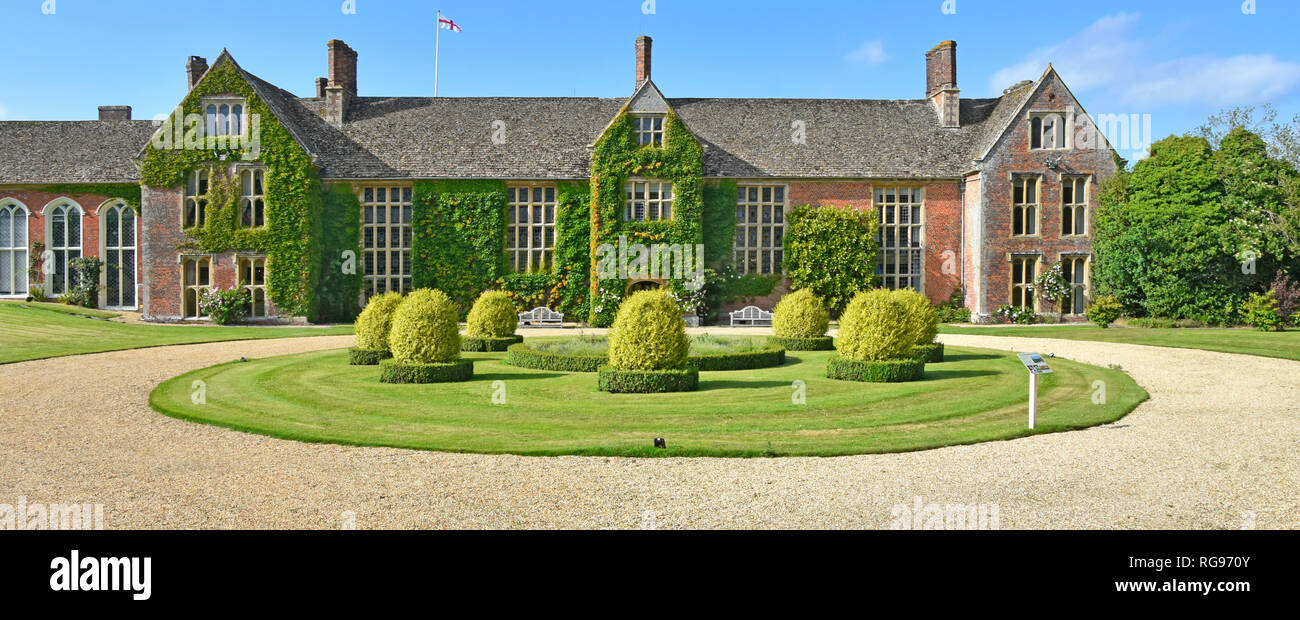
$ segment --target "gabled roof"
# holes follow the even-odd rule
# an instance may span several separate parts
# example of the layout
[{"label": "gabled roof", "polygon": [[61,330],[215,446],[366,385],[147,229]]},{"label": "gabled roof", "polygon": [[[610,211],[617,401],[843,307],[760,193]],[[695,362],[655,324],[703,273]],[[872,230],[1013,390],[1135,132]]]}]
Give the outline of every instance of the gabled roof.
[{"label": "gabled roof", "polygon": [[0,158],[0,184],[74,184],[139,183],[139,174],[132,157],[154,132],[152,121],[0,121],[0,145],[5,146]]},{"label": "gabled roof", "polygon": [[666,113],[671,110],[671,106],[652,80],[646,80],[637,90],[627,104],[627,111],[631,113]]}]

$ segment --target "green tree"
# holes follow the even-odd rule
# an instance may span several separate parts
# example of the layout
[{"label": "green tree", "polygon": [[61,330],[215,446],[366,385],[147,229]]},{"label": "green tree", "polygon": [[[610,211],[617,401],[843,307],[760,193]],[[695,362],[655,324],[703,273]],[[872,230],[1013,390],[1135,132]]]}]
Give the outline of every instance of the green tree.
[{"label": "green tree", "polygon": [[806,205],[794,208],[788,217],[788,228],[784,240],[786,252],[784,268],[795,289],[810,289],[835,314],[842,312],[856,293],[870,289],[876,282],[875,270],[878,250],[877,233],[879,225],[873,211],[834,207],[813,207]]}]

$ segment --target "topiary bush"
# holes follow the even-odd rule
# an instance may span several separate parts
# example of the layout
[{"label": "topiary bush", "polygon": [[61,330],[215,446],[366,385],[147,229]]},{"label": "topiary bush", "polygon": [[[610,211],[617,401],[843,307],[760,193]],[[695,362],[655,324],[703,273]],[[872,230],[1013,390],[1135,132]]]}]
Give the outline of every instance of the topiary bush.
[{"label": "topiary bush", "polygon": [[944,345],[941,343],[933,342],[926,344],[919,344],[913,347],[913,357],[927,363],[942,363],[944,360]]},{"label": "topiary bush", "polygon": [[1108,295],[1097,297],[1086,309],[1086,315],[1089,321],[1103,328],[1106,328],[1118,319],[1122,310],[1122,306],[1116,297]]},{"label": "topiary bush", "polygon": [[916,381],[924,378],[925,361],[917,358],[892,359],[873,361],[859,361],[846,359],[839,355],[832,355],[827,362],[827,376],[832,379],[879,383],[888,383]]},{"label": "topiary bush", "polygon": [[810,289],[800,289],[782,297],[774,309],[772,327],[774,335],[781,338],[815,338],[824,336],[829,325],[829,316],[820,299],[816,297]]},{"label": "topiary bush", "polygon": [[835,347],[843,358],[854,361],[877,361],[910,358],[913,347],[917,344],[918,330],[917,325],[908,313],[912,308],[908,299],[888,290],[878,289],[856,295],[841,316],[838,336],[835,340]]},{"label": "topiary bush", "polygon": [[792,351],[822,351],[834,349],[834,339],[829,336],[824,336],[809,338],[790,338],[773,336],[768,339],[773,344]]},{"label": "topiary bush", "polygon": [[460,342],[457,307],[452,300],[439,290],[427,289],[417,289],[408,295],[398,307],[393,317],[389,335],[389,348],[396,362],[403,364],[420,364],[449,363],[458,359],[460,351]]},{"label": "topiary bush", "polygon": [[398,307],[403,302],[403,297],[400,293],[390,292],[372,297],[358,317],[355,324],[356,346],[361,349],[378,350],[389,350],[388,338],[393,317]]},{"label": "topiary bush", "polygon": [[467,336],[479,338],[500,338],[514,335],[518,322],[518,314],[510,295],[503,291],[485,291],[476,300],[467,317]]},{"label": "topiary bush", "polygon": [[908,325],[916,345],[932,344],[937,336],[939,322],[938,311],[925,295],[912,289],[901,289],[892,292],[894,296],[903,304],[908,321]]},{"label": "topiary bush", "polygon": [[611,367],[621,370],[654,370],[685,368],[689,350],[689,341],[686,335],[680,307],[662,290],[640,291],[627,298],[621,305],[609,334],[609,359]]},{"label": "topiary bush", "polygon": [[657,393],[694,391],[698,389],[698,370],[693,368],[650,370],[620,370],[607,365],[598,370],[598,387],[601,391],[613,393]]}]

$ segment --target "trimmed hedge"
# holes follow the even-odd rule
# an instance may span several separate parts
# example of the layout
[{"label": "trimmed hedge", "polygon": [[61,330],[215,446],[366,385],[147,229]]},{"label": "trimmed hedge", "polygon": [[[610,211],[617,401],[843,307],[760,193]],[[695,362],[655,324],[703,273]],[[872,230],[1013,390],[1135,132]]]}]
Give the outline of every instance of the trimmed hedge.
[{"label": "trimmed hedge", "polygon": [[809,289],[801,289],[782,297],[773,310],[772,332],[779,337],[794,338],[813,338],[825,335],[829,325],[829,316],[822,303]]},{"label": "trimmed hedge", "polygon": [[827,376],[832,379],[879,383],[891,383],[915,381],[923,379],[925,363],[919,359],[911,358],[863,362],[849,360],[835,353],[827,361]]},{"label": "trimmed hedge", "polygon": [[605,392],[616,393],[660,393],[696,391],[698,387],[698,370],[692,367],[681,369],[643,370],[620,370],[610,366],[602,366],[598,372],[598,389]]},{"label": "trimmed hedge", "polygon": [[513,336],[518,324],[518,314],[510,295],[504,291],[484,291],[474,303],[467,317],[467,335],[476,338],[500,338]]},{"label": "trimmed hedge", "polygon": [[381,374],[380,381],[384,383],[397,384],[421,384],[470,381],[473,377],[473,360],[459,359],[449,363],[413,364],[403,364],[391,359],[380,362]]},{"label": "trimmed hedge", "polygon": [[349,364],[356,366],[373,366],[378,365],[384,360],[392,358],[392,354],[389,350],[367,349],[352,346],[349,350]]},{"label": "trimmed hedge", "polygon": [[541,370],[568,372],[596,372],[603,366],[608,365],[608,358],[603,356],[564,355],[535,350],[526,343],[521,343],[508,346],[505,363],[517,367]]},{"label": "trimmed hedge", "polygon": [[664,290],[647,290],[634,293],[621,304],[612,327],[608,334],[608,353],[610,365],[626,370],[654,370],[680,368],[686,363],[689,352],[689,340],[686,335],[681,306]]},{"label": "trimmed hedge", "polygon": [[834,339],[829,336],[823,336],[808,338],[800,338],[780,337],[774,336],[769,338],[770,342],[791,351],[815,351],[830,350],[834,348]]},{"label": "trimmed hedge", "polygon": [[507,351],[510,346],[516,344],[523,342],[523,336],[515,334],[515,335],[500,337],[478,337],[464,336],[461,340],[461,351],[466,352],[498,352]]},{"label": "trimmed hedge", "polygon": [[913,347],[914,357],[926,363],[940,363],[944,361],[944,344],[935,342],[937,343],[919,344]]},{"label": "trimmed hedge", "polygon": [[785,363],[786,348],[773,344],[757,351],[690,356],[687,363],[689,367],[702,371],[718,371],[747,370],[779,366]]},{"label": "trimmed hedge", "polygon": [[389,336],[389,349],[397,360],[407,364],[452,363],[459,357],[461,340],[457,320],[458,316],[454,302],[441,291],[429,289],[416,289],[407,296],[398,307],[392,319]]}]

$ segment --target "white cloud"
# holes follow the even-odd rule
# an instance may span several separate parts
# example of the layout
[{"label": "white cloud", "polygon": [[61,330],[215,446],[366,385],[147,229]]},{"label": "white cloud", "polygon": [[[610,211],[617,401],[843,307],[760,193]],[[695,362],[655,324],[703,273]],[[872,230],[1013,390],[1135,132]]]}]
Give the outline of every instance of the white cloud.
[{"label": "white cloud", "polygon": [[1267,54],[1245,54],[1229,57],[1206,54],[1182,57],[1159,57],[1163,46],[1154,44],[1151,35],[1138,30],[1139,15],[1129,12],[1104,17],[1059,44],[1036,50],[1021,61],[995,72],[989,80],[989,91],[994,94],[1021,80],[1038,78],[1050,61],[1075,92],[1103,90],[1117,100],[1136,105],[1155,106],[1172,103],[1197,102],[1222,106],[1253,104],[1271,100],[1294,90],[1300,85],[1300,64],[1284,61]]},{"label": "white cloud", "polygon": [[881,65],[888,57],[884,50],[884,45],[882,40],[873,40],[865,43],[853,51],[844,56],[845,60],[857,64],[872,66]]}]

